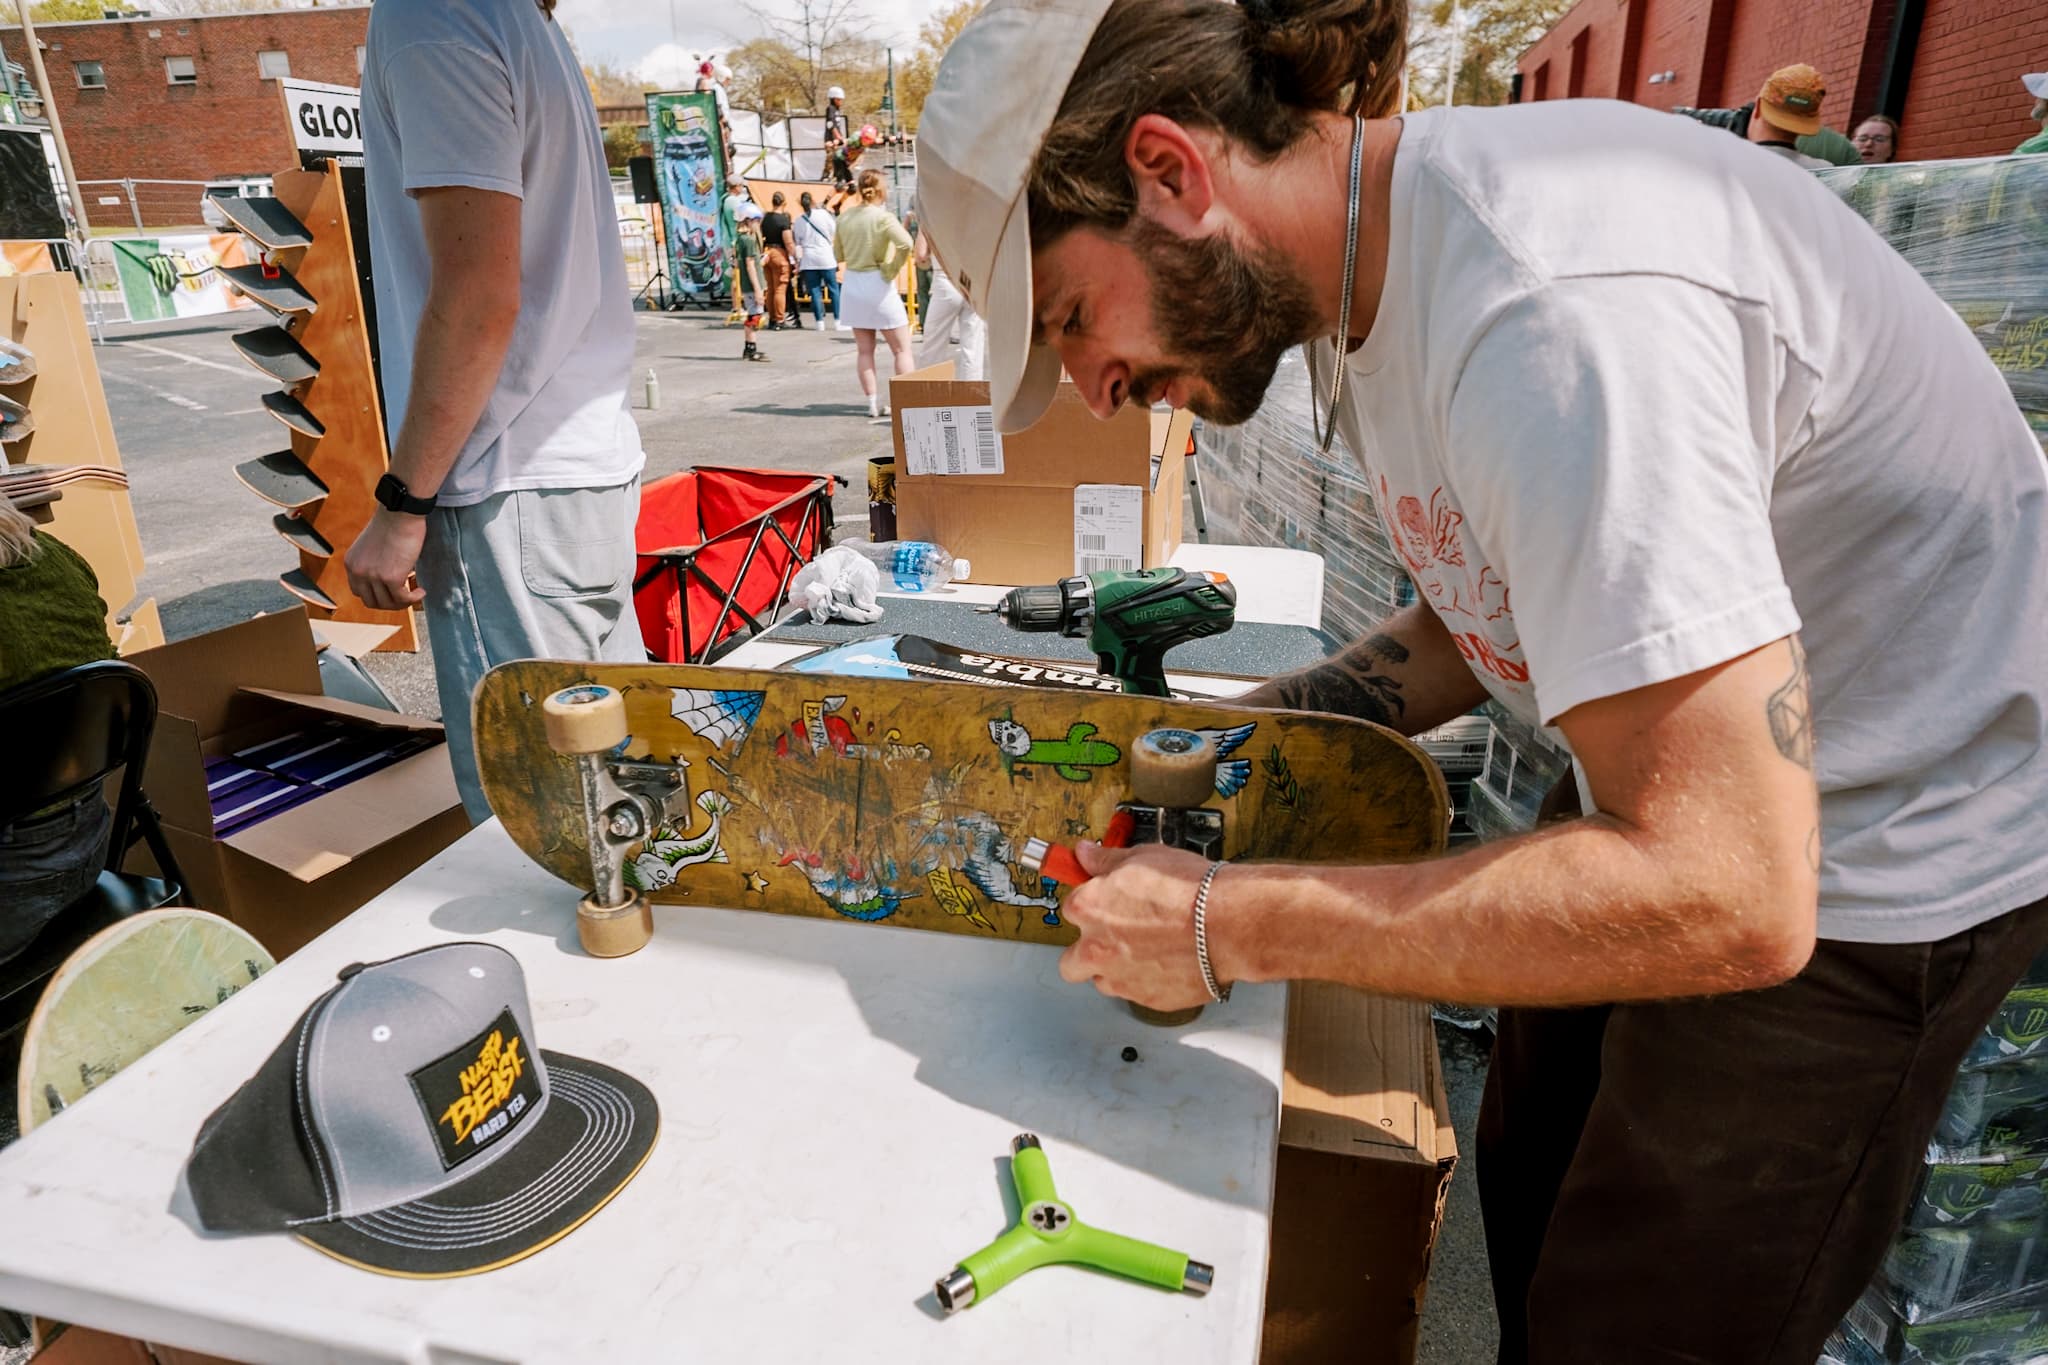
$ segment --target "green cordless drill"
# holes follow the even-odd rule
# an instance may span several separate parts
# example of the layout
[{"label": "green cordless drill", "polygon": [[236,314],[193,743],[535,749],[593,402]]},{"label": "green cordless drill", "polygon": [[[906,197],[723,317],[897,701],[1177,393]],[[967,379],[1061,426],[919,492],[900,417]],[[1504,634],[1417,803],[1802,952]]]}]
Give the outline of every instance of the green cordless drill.
[{"label": "green cordless drill", "polygon": [[992,610],[1011,627],[1030,632],[1055,632],[1069,638],[1086,637],[1089,648],[1096,653],[1100,671],[1119,680],[1125,693],[1169,697],[1162,657],[1173,645],[1226,632],[1233,623],[1237,591],[1223,574],[1165,567],[1132,571],[1105,571],[1060,579],[1056,584],[1014,588]]},{"label": "green cordless drill", "polygon": [[1021,1211],[1019,1221],[988,1246],[966,1257],[935,1284],[935,1294],[943,1312],[950,1314],[985,1299],[1028,1271],[1050,1264],[1075,1264],[1110,1272],[1162,1288],[1203,1296],[1213,1282],[1213,1267],[1161,1246],[1132,1239],[1082,1223],[1057,1194],[1046,1157],[1035,1134],[1023,1133],[1012,1140],[1012,1176]]}]

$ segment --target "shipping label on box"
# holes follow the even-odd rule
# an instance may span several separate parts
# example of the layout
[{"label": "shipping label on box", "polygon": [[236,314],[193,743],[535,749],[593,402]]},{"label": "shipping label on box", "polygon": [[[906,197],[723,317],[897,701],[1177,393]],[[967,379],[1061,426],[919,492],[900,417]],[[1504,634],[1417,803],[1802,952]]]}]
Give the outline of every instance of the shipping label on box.
[{"label": "shipping label on box", "polygon": [[907,472],[913,475],[999,475],[1004,473],[1002,438],[995,425],[992,406],[903,408],[900,413]]},{"label": "shipping label on box", "polygon": [[1143,488],[1132,485],[1086,484],[1076,486],[1074,497],[1074,573],[1085,574],[1108,570],[1134,570],[1142,566],[1144,554]]}]

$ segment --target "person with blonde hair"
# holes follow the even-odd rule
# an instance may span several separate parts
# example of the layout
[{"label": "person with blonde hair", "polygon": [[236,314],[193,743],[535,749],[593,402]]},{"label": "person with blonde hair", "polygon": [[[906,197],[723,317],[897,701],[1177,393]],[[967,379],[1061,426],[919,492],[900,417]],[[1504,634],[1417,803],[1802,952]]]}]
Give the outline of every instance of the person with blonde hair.
[{"label": "person with blonde hair", "polygon": [[[1077,935],[1059,963],[1065,979],[1166,1011],[1221,1000],[1231,981],[1322,980],[1398,997],[1502,1006],[1478,1130],[1477,1172],[1505,1361],[1811,1365],[1896,1237],[1961,1058],[2048,937],[2048,633],[2048,467],[2007,385],[1971,330],[1901,256],[1815,177],[1692,120],[1605,99],[1406,110],[1404,0],[989,0],[943,55],[919,117],[920,216],[950,277],[987,321],[989,399],[1003,431],[1028,428],[1069,378],[1098,417],[1163,401],[1226,425],[1258,412],[1284,356],[1305,346],[1321,450],[1358,462],[1417,595],[1336,657],[1239,698],[1254,707],[1349,714],[1415,735],[1491,701],[1569,743],[1575,815],[1431,860],[1373,866],[1332,847],[1317,865],[1211,861],[1167,846],[1077,849],[1090,878],[1061,904]],[[1788,135],[1818,116],[1820,82],[1781,74],[1768,94]],[[1321,792],[1324,804],[1384,801],[1364,777]]]},{"label": "person with blonde hair", "polygon": [[914,249],[909,234],[885,205],[885,181],[877,171],[866,171],[856,182],[860,203],[840,216],[835,233],[835,250],[844,268],[842,320],[856,333],[857,371],[871,421],[880,422],[889,412],[886,396],[879,391],[876,370],[877,335],[885,339],[892,355],[893,374],[900,375],[914,368],[909,320],[895,281]]},{"label": "person with blonde hair", "polygon": [[[59,670],[114,657],[106,626],[107,610],[90,565],[62,541],[37,529],[31,517],[0,496],[0,693]],[[0,828],[0,963],[19,954],[51,919],[89,890],[105,862],[112,816],[101,793],[95,789],[74,800],[33,813]]]}]

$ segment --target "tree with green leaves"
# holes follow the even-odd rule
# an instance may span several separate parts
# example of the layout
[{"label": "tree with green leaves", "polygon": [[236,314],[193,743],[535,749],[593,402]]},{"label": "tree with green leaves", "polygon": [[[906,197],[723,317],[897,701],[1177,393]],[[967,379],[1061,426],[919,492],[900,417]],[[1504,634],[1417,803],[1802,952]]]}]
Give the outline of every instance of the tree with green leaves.
[{"label": "tree with green leaves", "polygon": [[1524,51],[1551,29],[1571,6],[1571,0],[1434,0],[1426,8],[1418,7],[1412,24],[1409,69],[1409,107],[1418,108],[1445,103],[1446,76],[1455,51],[1457,67],[1454,104],[1506,104],[1516,62]]},{"label": "tree with green leaves", "polygon": [[921,28],[919,45],[908,61],[900,67],[897,79],[898,119],[904,130],[915,131],[922,108],[944,54],[962,30],[982,9],[984,0],[959,0],[928,18]]},{"label": "tree with green leaves", "polygon": [[[845,89],[848,112],[858,115],[878,108],[884,81],[884,52],[867,34],[875,23],[856,0],[794,0],[794,14],[786,15],[750,5],[746,7],[765,31],[765,37],[729,51],[726,60],[735,73],[727,93],[744,107],[816,113],[825,108],[825,91],[835,84]],[[738,97],[742,92],[756,95],[762,102],[752,104]]]},{"label": "tree with green leaves", "polygon": [[133,12],[127,5],[101,3],[103,0],[39,0],[30,10],[32,20],[37,23],[61,23],[100,20],[110,9],[125,13]]}]

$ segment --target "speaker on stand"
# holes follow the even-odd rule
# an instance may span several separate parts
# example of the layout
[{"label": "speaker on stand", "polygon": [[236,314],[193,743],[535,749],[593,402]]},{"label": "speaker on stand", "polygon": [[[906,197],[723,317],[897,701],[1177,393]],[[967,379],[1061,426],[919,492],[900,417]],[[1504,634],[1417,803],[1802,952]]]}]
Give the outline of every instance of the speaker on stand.
[{"label": "speaker on stand", "polygon": [[650,290],[654,290],[654,298],[649,305],[661,311],[668,311],[673,305],[670,289],[672,282],[666,272],[665,238],[668,227],[659,194],[653,158],[649,156],[634,156],[628,159],[628,171],[636,204],[654,204],[656,216],[663,228],[662,241],[657,243],[658,253],[656,268],[648,281],[636,294],[636,300],[644,299]]}]

